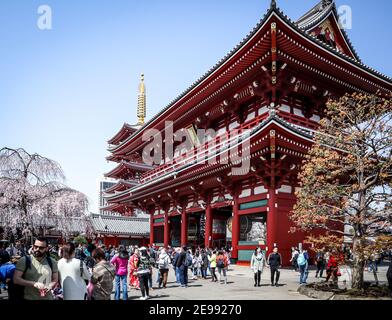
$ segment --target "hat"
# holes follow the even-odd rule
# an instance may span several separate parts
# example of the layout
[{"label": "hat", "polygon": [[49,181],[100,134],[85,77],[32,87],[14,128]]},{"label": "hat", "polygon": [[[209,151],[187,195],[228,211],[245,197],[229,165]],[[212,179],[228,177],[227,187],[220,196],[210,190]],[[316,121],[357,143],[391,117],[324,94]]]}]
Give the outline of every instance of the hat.
[{"label": "hat", "polygon": [[146,251],[147,250],[146,247],[142,246],[144,247],[139,248],[139,251]]}]

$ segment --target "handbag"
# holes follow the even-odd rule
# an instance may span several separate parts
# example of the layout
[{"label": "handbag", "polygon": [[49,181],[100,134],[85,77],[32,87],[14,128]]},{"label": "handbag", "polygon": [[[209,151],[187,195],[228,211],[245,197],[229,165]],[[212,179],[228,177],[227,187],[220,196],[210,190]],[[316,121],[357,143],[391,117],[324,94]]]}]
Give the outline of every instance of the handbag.
[{"label": "handbag", "polygon": [[93,291],[94,287],[93,283],[90,280],[87,286],[87,293],[85,301],[86,300],[92,300]]}]

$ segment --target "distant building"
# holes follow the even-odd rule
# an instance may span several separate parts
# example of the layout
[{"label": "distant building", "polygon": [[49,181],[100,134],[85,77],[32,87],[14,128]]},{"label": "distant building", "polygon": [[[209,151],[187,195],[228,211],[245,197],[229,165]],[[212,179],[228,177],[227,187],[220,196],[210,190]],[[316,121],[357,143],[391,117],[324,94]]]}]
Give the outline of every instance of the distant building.
[{"label": "distant building", "polygon": [[[115,185],[116,183],[115,181],[111,181],[107,179],[106,179],[99,181],[99,208],[105,207],[107,204],[107,203],[103,195],[104,195],[105,190],[109,189]],[[102,214],[113,214],[118,215],[118,213],[116,213],[109,211],[102,211]]]},{"label": "distant building", "polygon": [[146,246],[149,242],[150,224],[148,216],[144,218],[136,217],[126,217],[109,215],[99,214],[92,214],[90,217],[94,231],[95,237],[95,242],[100,245],[104,244],[105,246],[114,245],[112,246],[127,245],[125,246],[131,245]]}]

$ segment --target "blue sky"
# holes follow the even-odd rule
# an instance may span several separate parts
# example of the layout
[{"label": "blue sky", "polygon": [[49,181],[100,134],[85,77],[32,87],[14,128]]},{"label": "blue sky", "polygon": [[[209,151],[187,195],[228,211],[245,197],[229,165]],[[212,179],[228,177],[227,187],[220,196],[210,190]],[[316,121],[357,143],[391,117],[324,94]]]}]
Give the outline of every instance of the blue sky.
[{"label": "blue sky", "polygon": [[[64,169],[68,185],[85,193],[91,202],[91,211],[96,212],[98,199],[98,179],[116,165],[106,162],[107,150],[107,140],[117,132],[124,122],[136,123],[137,88],[140,73],[145,72],[147,91],[147,120],[159,111],[214,65],[245,37],[263,16],[269,7],[270,0],[109,0],[0,0],[0,146],[22,147],[31,152],[36,152],[58,161]],[[390,22],[392,2],[388,0],[338,0],[336,5],[350,5],[353,11],[353,29],[348,31],[349,36],[364,63],[392,77]],[[292,19],[297,19],[319,1],[316,0],[278,0],[279,7]],[[50,5],[53,15],[53,30],[40,31],[37,26],[38,15],[37,10],[40,5]]]}]

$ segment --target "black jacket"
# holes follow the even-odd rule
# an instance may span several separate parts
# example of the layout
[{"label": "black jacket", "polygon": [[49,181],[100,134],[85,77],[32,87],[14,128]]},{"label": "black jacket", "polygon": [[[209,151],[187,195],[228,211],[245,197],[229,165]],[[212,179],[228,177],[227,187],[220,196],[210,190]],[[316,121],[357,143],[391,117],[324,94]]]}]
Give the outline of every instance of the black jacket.
[{"label": "black jacket", "polygon": [[177,266],[177,262],[179,257],[179,253],[176,252],[173,256],[172,260],[172,264],[175,268]]},{"label": "black jacket", "polygon": [[387,276],[388,282],[392,283],[392,259],[389,266],[389,267],[387,271]]},{"label": "black jacket", "polygon": [[268,257],[268,258],[267,262],[270,267],[278,268],[279,267],[282,265],[282,258],[280,253],[271,253]]},{"label": "black jacket", "polygon": [[186,258],[186,252],[181,252],[178,257],[176,265],[177,267],[181,267]]},{"label": "black jacket", "polygon": [[203,266],[201,267],[206,268],[208,267],[208,257],[206,253],[202,253]]}]

